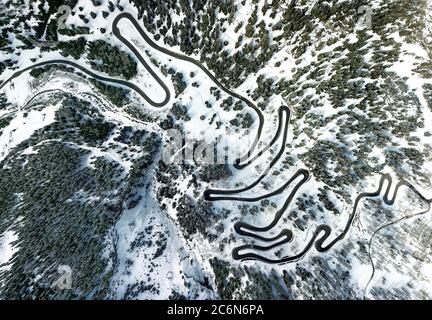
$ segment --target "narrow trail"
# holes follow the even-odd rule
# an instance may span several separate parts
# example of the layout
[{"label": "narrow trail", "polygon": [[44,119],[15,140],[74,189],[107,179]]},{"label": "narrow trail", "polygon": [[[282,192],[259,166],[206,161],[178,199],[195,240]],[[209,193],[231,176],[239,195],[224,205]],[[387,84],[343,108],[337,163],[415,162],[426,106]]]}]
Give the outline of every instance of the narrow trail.
[{"label": "narrow trail", "polygon": [[366,299],[366,297],[370,284],[372,281],[374,277],[375,273],[375,264],[372,255],[372,246],[374,238],[378,235],[379,232],[391,226],[393,226],[407,220],[424,215],[430,211],[432,199],[427,199],[423,197],[422,200],[427,201],[425,202],[429,205],[427,209],[418,213],[407,215],[395,220],[385,224],[380,227],[374,232],[369,240],[368,245],[368,257],[370,261],[372,270],[371,274],[367,283],[364,289],[363,298],[364,299]]}]

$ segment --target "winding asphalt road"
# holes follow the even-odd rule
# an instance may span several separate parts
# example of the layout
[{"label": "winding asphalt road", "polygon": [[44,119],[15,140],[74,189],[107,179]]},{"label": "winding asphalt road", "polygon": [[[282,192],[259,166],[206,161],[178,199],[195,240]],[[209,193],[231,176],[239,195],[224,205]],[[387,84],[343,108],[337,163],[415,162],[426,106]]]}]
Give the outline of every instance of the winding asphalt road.
[{"label": "winding asphalt road", "polygon": [[[343,231],[329,243],[324,244],[329,238],[332,233],[331,227],[327,225],[321,225],[316,228],[312,237],[303,250],[296,255],[284,257],[280,259],[270,259],[261,255],[251,252],[241,254],[240,251],[251,250],[266,251],[283,244],[291,240],[285,239],[277,243],[267,246],[245,245],[238,247],[233,250],[233,257],[237,260],[258,260],[269,263],[278,263],[278,264],[296,261],[301,258],[311,249],[313,245],[318,252],[325,252],[332,248],[335,244],[343,239],[349,231],[358,208],[359,202],[364,198],[368,198],[379,197],[383,190],[384,182],[388,180],[388,184],[383,196],[383,200],[386,205],[393,205],[400,187],[405,186],[414,192],[420,199],[428,204],[428,209],[417,214],[404,217],[396,221],[382,227],[375,231],[374,235],[383,228],[402,220],[429,212],[432,203],[432,199],[428,199],[419,192],[414,185],[407,181],[403,180],[399,181],[396,186],[392,197],[389,197],[389,195],[392,183],[392,179],[390,175],[384,174],[380,180],[378,188],[376,191],[368,193],[369,192],[360,193],[356,198],[353,209]],[[293,232],[285,231],[283,232],[292,234]],[[373,237],[372,235],[371,242]]]},{"label": "winding asphalt road", "polygon": [[[278,110],[279,122],[278,127],[274,137],[267,146],[263,148],[252,156],[261,137],[264,121],[263,115],[257,106],[250,100],[225,87],[201,62],[185,55],[174,52],[158,45],[147,35],[132,15],[128,13],[121,13],[114,20],[112,26],[112,32],[120,41],[130,49],[145,68],[154,78],[165,92],[165,96],[162,102],[153,101],[139,86],[125,80],[102,76],[72,61],[61,59],[50,60],[34,64],[16,72],[0,85],[0,89],[23,73],[37,67],[56,64],[71,66],[102,82],[118,84],[133,90],[152,106],[158,108],[166,106],[170,99],[170,93],[168,87],[158,76],[144,59],[134,45],[122,36],[117,24],[122,19],[128,19],[135,27],[146,43],[155,49],[174,58],[189,62],[200,68],[222,91],[242,101],[257,113],[259,122],[256,136],[249,151],[235,161],[234,167],[239,170],[247,167],[264,154],[282,136],[282,146],[265,171],[254,183],[241,189],[233,190],[217,190],[209,189],[204,192],[204,198],[209,201],[225,201],[223,200],[253,202],[276,195],[281,193],[299,177],[302,177],[293,189],[282,207],[276,214],[272,222],[268,226],[258,227],[242,222],[237,222],[234,226],[235,231],[240,235],[271,243],[267,246],[261,246],[250,244],[239,246],[233,250],[233,258],[237,260],[258,260],[268,263],[285,263],[295,261],[301,258],[314,246],[318,252],[324,252],[328,250],[345,237],[353,221],[360,200],[369,197],[377,197],[382,193],[384,181],[390,181],[384,195],[384,202],[390,206],[394,203],[397,191],[402,186],[407,186],[428,203],[430,208],[432,199],[427,199],[408,182],[402,181],[397,184],[395,193],[392,198],[388,198],[390,190],[391,176],[385,175],[381,178],[378,190],[371,193],[362,193],[357,196],[352,212],[343,231],[329,243],[325,244],[332,233],[331,227],[327,225],[321,225],[316,228],[312,237],[302,251],[294,255],[275,260],[250,251],[267,251],[293,240],[293,231],[284,228],[276,237],[266,237],[258,234],[270,230],[277,224],[283,213],[291,203],[298,190],[309,178],[309,171],[304,169],[298,170],[283,186],[272,192],[258,197],[241,197],[233,195],[252,189],[266,176],[283,154],[286,142],[290,117],[290,109],[284,105]],[[283,121],[283,114],[286,114],[286,122]],[[242,255],[241,251],[248,251]]]},{"label": "winding asphalt road", "polygon": [[235,160],[234,168],[243,169],[249,165],[260,155],[271,146],[275,139],[256,155],[253,159],[249,159],[254,152],[257,145],[260,139],[264,123],[264,118],[262,113],[259,109],[253,102],[237,93],[227,88],[199,61],[190,57],[170,50],[160,46],[153,41],[144,31],[132,15],[126,12],[123,12],[116,16],[112,25],[112,32],[120,41],[130,49],[145,68],[155,79],[165,92],[165,99],[161,102],[156,102],[149,98],[141,88],[134,84],[124,80],[101,76],[74,62],[68,60],[60,59],[51,60],[38,63],[32,65],[16,72],[9,78],[0,84],[0,90],[9,82],[25,72],[35,68],[53,64],[59,64],[68,65],[78,69],[90,76],[100,81],[118,84],[129,88],[135,91],[151,105],[154,107],[163,107],[170,101],[170,93],[168,88],[141,55],[134,45],[122,36],[118,24],[121,19],[128,19],[134,26],[146,43],[153,48],[161,52],[174,58],[189,62],[200,68],[222,91],[244,102],[249,107],[255,111],[258,117],[259,122],[256,136],[252,144],[250,149],[246,154]]}]

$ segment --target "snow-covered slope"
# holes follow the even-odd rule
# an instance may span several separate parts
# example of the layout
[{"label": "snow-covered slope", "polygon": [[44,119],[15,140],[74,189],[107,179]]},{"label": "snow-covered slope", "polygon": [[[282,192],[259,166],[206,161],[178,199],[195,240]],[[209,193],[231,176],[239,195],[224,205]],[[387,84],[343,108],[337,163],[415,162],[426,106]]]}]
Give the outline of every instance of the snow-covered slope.
[{"label": "snow-covered slope", "polygon": [[[65,14],[50,0],[41,0],[9,5],[0,28],[0,297],[12,298],[206,299],[221,298],[303,299],[316,298],[373,299],[430,298],[432,294],[431,218],[432,184],[432,141],[431,4],[429,0],[319,1],[304,0],[154,1],[64,1]],[[72,270],[73,287],[65,291],[51,286],[58,276],[58,267],[66,265]]]}]

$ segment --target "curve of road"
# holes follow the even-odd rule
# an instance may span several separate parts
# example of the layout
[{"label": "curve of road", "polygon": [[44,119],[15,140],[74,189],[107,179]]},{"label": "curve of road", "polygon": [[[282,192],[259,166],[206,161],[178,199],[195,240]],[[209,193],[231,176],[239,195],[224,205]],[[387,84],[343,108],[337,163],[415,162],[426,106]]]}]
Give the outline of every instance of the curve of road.
[{"label": "curve of road", "polygon": [[[281,106],[278,111],[278,115],[279,121],[277,130],[271,142],[251,159],[247,163],[252,163],[257,159],[267,150],[273,145],[274,145],[282,134],[282,140],[281,147],[277,154],[272,160],[264,172],[251,184],[243,188],[234,190],[218,189],[209,189],[205,190],[203,195],[205,200],[210,201],[235,200],[240,201],[247,201],[251,202],[260,200],[271,196],[278,193],[278,192],[273,193],[260,198],[260,197],[251,198],[248,200],[244,197],[240,197],[226,196],[244,192],[249,190],[256,186],[268,173],[271,169],[277,162],[284,153],[288,132],[288,128],[291,114],[290,109],[286,106]],[[286,119],[284,123],[283,119],[284,114],[286,115]],[[212,196],[214,195],[220,195],[218,196]],[[240,168],[243,169],[244,167]]]},{"label": "curve of road", "polygon": [[[0,90],[8,83],[22,74],[32,69],[49,65],[67,65],[77,69],[98,80],[104,82],[119,84],[119,85],[127,87],[135,91],[150,104],[154,107],[162,107],[166,105],[170,98],[170,94],[168,89],[162,81],[164,91],[166,90],[167,94],[165,98],[162,102],[155,102],[147,96],[143,90],[136,85],[130,82],[124,80],[102,76],[97,74],[92,71],[85,68],[75,62],[63,59],[55,59],[33,64],[33,65],[22,69],[18,71],[13,74],[6,80],[0,84]],[[155,78],[160,80],[159,78]]]},{"label": "curve of road", "polygon": [[114,19],[112,29],[114,35],[121,41],[129,47],[135,54],[139,54],[135,47],[132,44],[122,37],[120,31],[117,26],[119,21],[124,18],[128,19],[134,26],[137,29],[141,36],[152,48],[177,59],[189,62],[200,68],[222,91],[244,102],[249,107],[255,111],[259,119],[257,134],[249,151],[243,156],[237,159],[234,165],[237,169],[241,169],[249,165],[251,162],[249,161],[243,164],[241,163],[248,159],[254,151],[261,136],[264,122],[264,117],[260,110],[253,102],[241,95],[227,88],[198,60],[190,57],[170,50],[160,46],[153,41],[144,31],[140,26],[134,17],[130,14],[125,12],[120,14]]}]

